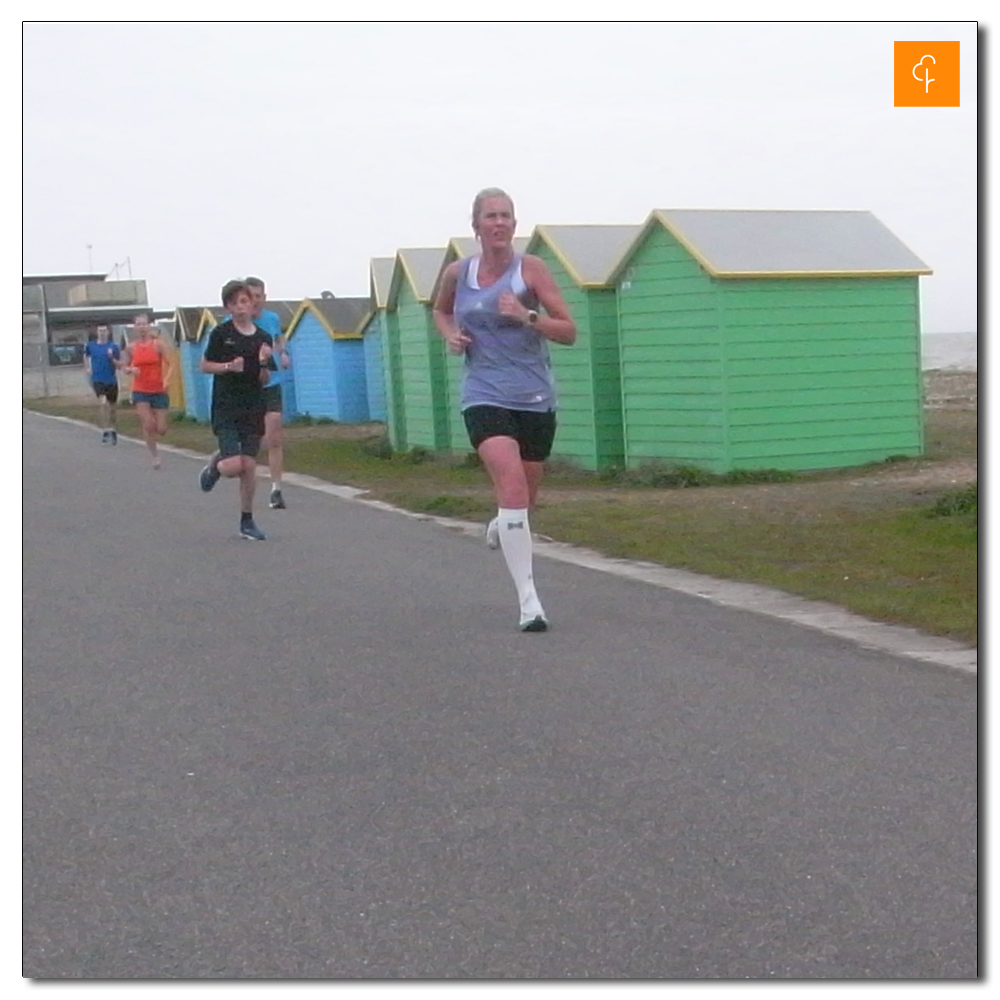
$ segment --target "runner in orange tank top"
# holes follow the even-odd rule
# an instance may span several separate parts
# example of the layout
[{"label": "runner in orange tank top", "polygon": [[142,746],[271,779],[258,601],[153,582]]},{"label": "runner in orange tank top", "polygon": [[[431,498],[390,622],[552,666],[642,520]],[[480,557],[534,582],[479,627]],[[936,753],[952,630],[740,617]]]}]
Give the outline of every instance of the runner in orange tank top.
[{"label": "runner in orange tank top", "polygon": [[167,390],[171,369],[171,361],[161,340],[156,336],[147,314],[141,313],[135,317],[133,328],[133,339],[123,352],[124,370],[133,376],[132,391],[132,400],[141,423],[144,440],[151,455],[153,468],[160,469],[160,462],[156,438],[166,435],[169,400]]}]

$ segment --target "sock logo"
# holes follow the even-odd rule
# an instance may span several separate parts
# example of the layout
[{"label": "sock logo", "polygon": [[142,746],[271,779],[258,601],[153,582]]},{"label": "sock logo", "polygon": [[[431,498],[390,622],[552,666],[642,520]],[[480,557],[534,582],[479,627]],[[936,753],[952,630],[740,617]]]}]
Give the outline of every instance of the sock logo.
[{"label": "sock logo", "polygon": [[524,521],[516,521],[518,522],[511,521],[505,522],[508,529],[524,529]]}]

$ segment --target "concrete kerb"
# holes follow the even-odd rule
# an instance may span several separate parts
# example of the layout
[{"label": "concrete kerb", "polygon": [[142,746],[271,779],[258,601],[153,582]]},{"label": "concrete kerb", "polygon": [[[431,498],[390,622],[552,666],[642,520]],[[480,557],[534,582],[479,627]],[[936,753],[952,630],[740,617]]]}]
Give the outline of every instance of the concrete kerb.
[{"label": "concrete kerb", "polygon": [[[535,553],[543,557],[611,574],[698,597],[719,605],[765,615],[788,621],[848,640],[862,647],[974,674],[978,673],[978,650],[948,639],[923,633],[916,629],[871,621],[828,602],[812,601],[761,585],[733,582],[647,562],[612,558],[594,551],[535,535]],[[472,537],[483,537],[484,524],[411,511],[380,501],[365,498],[366,490],[330,483],[315,477],[298,473],[284,473],[283,482],[442,526]],[[161,444],[160,450],[204,462],[208,456],[192,450]],[[49,417],[91,429],[92,424],[66,417]],[[120,435],[118,439],[143,445],[141,440]],[[259,475],[266,479],[266,471],[260,470]]]}]

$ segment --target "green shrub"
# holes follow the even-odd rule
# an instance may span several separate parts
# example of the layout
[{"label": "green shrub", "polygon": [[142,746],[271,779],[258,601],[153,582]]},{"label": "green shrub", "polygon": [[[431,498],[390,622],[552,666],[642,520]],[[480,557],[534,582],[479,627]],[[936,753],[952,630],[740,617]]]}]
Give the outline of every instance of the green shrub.
[{"label": "green shrub", "polygon": [[797,478],[796,473],[788,470],[770,469],[739,469],[731,471],[719,478],[727,484],[742,485],[761,483],[788,482]]},{"label": "green shrub", "polygon": [[978,481],[959,490],[950,492],[938,500],[928,511],[928,516],[935,517],[950,516],[969,513],[978,513]]},{"label": "green shrub", "polygon": [[387,435],[383,434],[374,437],[362,440],[358,446],[360,451],[364,454],[368,456],[383,460],[391,460],[394,455],[393,448]]},{"label": "green shrub", "polygon": [[409,463],[414,464],[421,464],[430,460],[433,456],[430,450],[421,446],[414,446],[406,452],[406,458]]}]

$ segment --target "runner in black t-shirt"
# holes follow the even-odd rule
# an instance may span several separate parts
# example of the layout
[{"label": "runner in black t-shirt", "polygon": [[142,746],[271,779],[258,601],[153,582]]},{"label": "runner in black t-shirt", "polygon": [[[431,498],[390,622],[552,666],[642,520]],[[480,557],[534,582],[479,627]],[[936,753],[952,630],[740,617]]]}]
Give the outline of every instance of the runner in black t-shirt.
[{"label": "runner in black t-shirt", "polygon": [[256,485],[256,459],[264,432],[265,399],[263,389],[268,379],[267,362],[271,355],[272,337],[255,325],[252,319],[253,297],[248,285],[235,279],[222,288],[222,301],[232,317],[213,329],[200,364],[201,371],[214,375],[211,418],[213,430],[219,442],[219,449],[200,473],[199,480],[202,491],[209,492],[221,476],[240,479],[241,524],[240,535],[247,539],[262,540],[266,537],[253,522],[253,501]]}]

